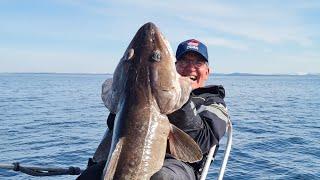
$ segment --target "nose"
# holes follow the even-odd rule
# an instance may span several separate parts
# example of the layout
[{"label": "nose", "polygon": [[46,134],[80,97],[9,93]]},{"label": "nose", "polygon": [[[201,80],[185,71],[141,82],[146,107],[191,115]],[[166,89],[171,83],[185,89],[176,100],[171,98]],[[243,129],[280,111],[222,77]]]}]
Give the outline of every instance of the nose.
[{"label": "nose", "polygon": [[188,63],[185,68],[186,69],[191,70],[195,70],[196,69],[193,63]]}]

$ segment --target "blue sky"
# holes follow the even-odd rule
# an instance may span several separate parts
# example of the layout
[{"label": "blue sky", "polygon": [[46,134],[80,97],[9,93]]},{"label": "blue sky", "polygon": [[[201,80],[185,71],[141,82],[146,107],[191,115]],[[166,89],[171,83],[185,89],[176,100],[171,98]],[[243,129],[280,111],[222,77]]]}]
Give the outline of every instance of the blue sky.
[{"label": "blue sky", "polygon": [[320,1],[269,0],[265,1],[181,1],[152,1],[142,0],[129,1],[106,0],[18,0],[0,0],[0,72],[50,72],[73,73],[112,73],[132,38],[140,26],[149,21],[154,22],[168,39],[175,50],[180,41],[192,38],[198,39],[208,45],[210,64],[214,72],[224,73],[239,72],[257,73],[261,74],[284,73],[320,73]]}]

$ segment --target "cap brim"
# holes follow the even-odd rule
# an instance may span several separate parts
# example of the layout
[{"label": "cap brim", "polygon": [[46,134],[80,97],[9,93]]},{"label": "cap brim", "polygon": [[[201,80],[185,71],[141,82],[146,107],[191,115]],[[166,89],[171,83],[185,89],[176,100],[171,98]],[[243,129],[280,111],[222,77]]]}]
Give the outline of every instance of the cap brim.
[{"label": "cap brim", "polygon": [[177,57],[176,58],[177,60],[181,58],[182,56],[188,52],[193,52],[199,55],[207,62],[208,62],[208,59],[207,59],[198,51],[192,49],[188,49],[184,51]]}]

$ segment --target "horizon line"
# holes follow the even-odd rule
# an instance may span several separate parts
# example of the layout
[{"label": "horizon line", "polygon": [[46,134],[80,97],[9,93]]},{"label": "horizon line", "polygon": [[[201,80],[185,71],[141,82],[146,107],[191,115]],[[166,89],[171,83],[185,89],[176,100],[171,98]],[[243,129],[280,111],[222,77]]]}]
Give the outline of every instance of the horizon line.
[{"label": "horizon line", "polygon": [[[256,73],[240,72],[224,73],[218,72],[216,73],[210,73],[210,77],[212,75],[225,75],[244,76],[299,76],[310,75],[320,75],[320,73]],[[113,75],[113,73],[99,73],[81,72],[0,72],[0,74],[71,74],[76,74],[81,75],[79,74],[88,75]]]}]

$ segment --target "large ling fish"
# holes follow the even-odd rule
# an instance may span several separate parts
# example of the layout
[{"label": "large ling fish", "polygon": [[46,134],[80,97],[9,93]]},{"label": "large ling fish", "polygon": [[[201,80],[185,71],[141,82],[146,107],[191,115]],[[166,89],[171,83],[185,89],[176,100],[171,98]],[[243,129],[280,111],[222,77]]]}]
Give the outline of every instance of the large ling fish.
[{"label": "large ling fish", "polygon": [[188,100],[191,90],[190,79],[182,77],[176,72],[175,65],[175,58],[169,43],[153,23],[147,23],[140,28],[134,37],[120,61],[114,73],[111,87],[108,89],[103,98],[107,107],[111,112],[116,114],[110,153],[103,174],[103,179],[128,179],[132,180],[139,179],[148,179],[162,167],[167,147],[167,142],[169,142],[170,153],[178,159],[187,162],[194,162],[199,160],[203,157],[200,148],[192,139],[192,138],[176,127],[169,123],[167,115],[179,109]]}]

